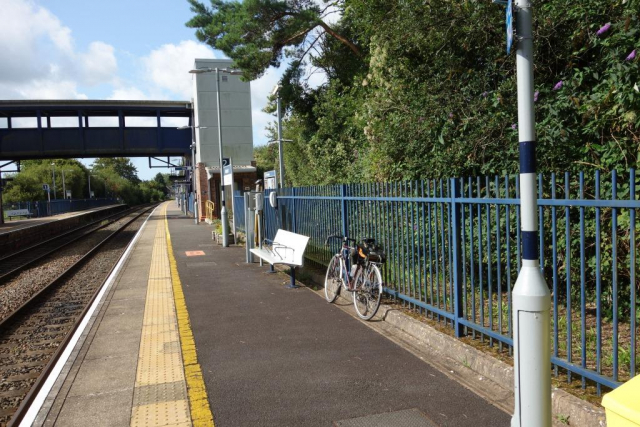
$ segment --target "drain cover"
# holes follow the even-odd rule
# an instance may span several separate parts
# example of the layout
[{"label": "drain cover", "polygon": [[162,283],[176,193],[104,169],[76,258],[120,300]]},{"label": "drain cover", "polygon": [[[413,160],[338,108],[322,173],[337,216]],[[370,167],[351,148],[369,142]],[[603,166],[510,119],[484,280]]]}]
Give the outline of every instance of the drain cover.
[{"label": "drain cover", "polygon": [[392,426],[413,427],[436,427],[438,426],[417,408],[372,415],[356,418],[346,420],[336,421],[333,426],[340,427],[388,427]]}]

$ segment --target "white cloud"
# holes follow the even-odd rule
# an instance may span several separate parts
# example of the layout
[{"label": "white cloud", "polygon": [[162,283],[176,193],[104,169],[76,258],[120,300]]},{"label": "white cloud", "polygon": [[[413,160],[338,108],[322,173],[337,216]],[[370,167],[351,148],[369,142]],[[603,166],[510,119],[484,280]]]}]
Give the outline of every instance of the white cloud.
[{"label": "white cloud", "polygon": [[276,120],[275,116],[270,114],[265,113],[261,110],[266,106],[268,97],[271,93],[273,89],[280,79],[287,65],[283,65],[280,69],[269,68],[263,76],[258,79],[251,82],[252,125],[253,129],[254,145],[264,145],[267,141],[266,131],[265,129],[268,124]]},{"label": "white cloud", "polygon": [[114,49],[111,45],[98,41],[91,43],[87,52],[79,55],[79,59],[81,64],[84,80],[87,84],[94,85],[110,81],[116,76],[118,67],[116,58],[114,54]]},{"label": "white cloud", "polygon": [[102,42],[92,42],[85,53],[76,51],[70,29],[62,24],[58,18],[46,9],[37,5],[31,0],[3,0],[0,16],[0,57],[2,61],[0,68],[0,96],[7,98],[87,98],[84,94],[78,92],[77,85],[95,85],[113,81],[117,72],[117,63],[112,46]]},{"label": "white cloud", "polygon": [[141,90],[135,87],[123,87],[114,90],[111,96],[108,97],[109,100],[144,100],[148,99],[145,93]]},{"label": "white cloud", "polygon": [[146,70],[146,74],[150,76],[151,82],[158,87],[168,91],[179,96],[183,99],[188,100],[192,98],[192,80],[191,76],[188,72],[193,66],[195,58],[215,58],[214,52],[210,48],[203,44],[190,40],[182,41],[178,44],[166,44],[154,50],[147,56],[142,59],[144,65]]},{"label": "white cloud", "polygon": [[5,99],[88,99],[86,94],[78,92],[77,84],[73,81],[69,80],[41,79],[35,79],[26,82],[14,83],[0,81],[0,98]]}]

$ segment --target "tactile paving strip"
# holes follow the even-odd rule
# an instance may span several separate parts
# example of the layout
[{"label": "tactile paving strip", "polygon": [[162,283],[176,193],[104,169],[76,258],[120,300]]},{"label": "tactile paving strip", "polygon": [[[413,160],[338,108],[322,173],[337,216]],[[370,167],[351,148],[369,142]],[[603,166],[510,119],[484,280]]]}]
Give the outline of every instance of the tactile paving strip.
[{"label": "tactile paving strip", "polygon": [[165,228],[158,222],[152,255],[143,322],[143,326],[136,377],[131,422],[131,427],[156,426],[190,426],[191,422],[185,377],[172,287],[170,267],[168,257]]}]

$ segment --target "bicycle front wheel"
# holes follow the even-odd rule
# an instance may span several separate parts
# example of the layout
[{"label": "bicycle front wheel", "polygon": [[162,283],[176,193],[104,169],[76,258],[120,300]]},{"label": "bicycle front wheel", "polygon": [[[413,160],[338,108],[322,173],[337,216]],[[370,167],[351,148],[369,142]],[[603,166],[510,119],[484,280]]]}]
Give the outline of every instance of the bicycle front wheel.
[{"label": "bicycle front wheel", "polygon": [[356,312],[361,319],[366,320],[370,320],[376,313],[379,307],[382,293],[382,283],[381,274],[377,266],[371,265],[364,273],[360,286],[358,286],[356,291],[353,293],[354,305]]},{"label": "bicycle front wheel", "polygon": [[341,266],[340,261],[340,255],[335,255],[330,262],[326,272],[325,281],[325,296],[326,300],[330,303],[334,302],[338,295],[339,294],[341,282],[340,271]]}]

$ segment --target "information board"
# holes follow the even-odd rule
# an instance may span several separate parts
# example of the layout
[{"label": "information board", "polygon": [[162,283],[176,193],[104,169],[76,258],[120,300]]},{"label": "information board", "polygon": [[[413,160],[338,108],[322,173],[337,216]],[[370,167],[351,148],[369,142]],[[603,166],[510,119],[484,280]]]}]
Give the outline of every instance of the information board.
[{"label": "information board", "polygon": [[273,189],[277,189],[276,171],[274,170],[270,170],[272,171],[267,171],[265,172],[263,177],[264,181],[264,186],[265,190]]}]

